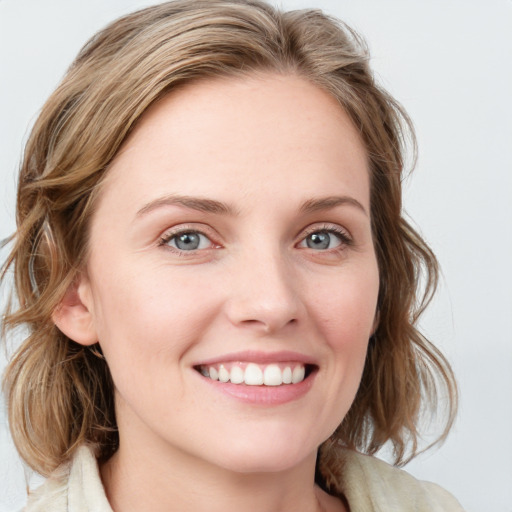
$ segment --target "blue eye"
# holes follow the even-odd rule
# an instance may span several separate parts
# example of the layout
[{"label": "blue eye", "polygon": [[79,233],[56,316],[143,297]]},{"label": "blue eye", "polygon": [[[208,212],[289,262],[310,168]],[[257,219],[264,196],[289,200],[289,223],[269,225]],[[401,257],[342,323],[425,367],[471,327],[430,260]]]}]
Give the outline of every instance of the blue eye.
[{"label": "blue eye", "polygon": [[321,230],[309,234],[303,239],[299,245],[299,247],[306,247],[310,249],[317,250],[324,250],[333,249],[340,246],[343,242],[343,237],[333,232]]},{"label": "blue eye", "polygon": [[208,237],[201,233],[192,231],[186,231],[188,232],[183,232],[173,235],[166,240],[163,240],[163,243],[181,251],[191,251],[205,249],[211,247],[212,244]]}]

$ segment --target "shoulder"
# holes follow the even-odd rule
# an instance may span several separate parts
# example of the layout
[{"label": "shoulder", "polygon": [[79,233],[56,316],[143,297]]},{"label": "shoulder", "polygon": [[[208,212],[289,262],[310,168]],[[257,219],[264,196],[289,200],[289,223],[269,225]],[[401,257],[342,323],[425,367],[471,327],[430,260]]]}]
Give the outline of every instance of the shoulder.
[{"label": "shoulder", "polygon": [[82,446],[76,450],[72,460],[67,464],[61,466],[37,489],[30,493],[24,512],[46,512],[50,510],[54,512],[112,512],[104,491],[99,473],[97,462],[92,450],[88,447]]},{"label": "shoulder", "polygon": [[441,487],[433,483],[418,480],[405,471],[390,465],[374,457],[360,454],[350,450],[339,450],[335,467],[327,468],[326,480],[329,486],[344,494],[352,510],[366,510],[380,512],[463,512],[462,507],[452,495]]}]

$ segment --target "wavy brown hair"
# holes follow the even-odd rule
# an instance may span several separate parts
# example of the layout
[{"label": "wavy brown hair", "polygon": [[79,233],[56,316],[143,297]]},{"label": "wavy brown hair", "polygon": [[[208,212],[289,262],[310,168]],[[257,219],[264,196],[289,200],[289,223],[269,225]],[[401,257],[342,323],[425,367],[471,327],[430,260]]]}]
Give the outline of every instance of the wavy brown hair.
[{"label": "wavy brown hair", "polygon": [[12,249],[3,267],[3,278],[12,270],[14,277],[13,296],[4,314],[3,332],[22,326],[29,334],[13,356],[4,377],[12,435],[20,455],[32,468],[45,476],[69,458],[80,443],[95,444],[99,458],[111,457],[118,445],[112,381],[105,360],[65,336],[54,326],[52,315],[87,259],[89,225],[102,180],[118,150],[145,111],[164,94],[194,81],[218,77],[243,76],[260,71],[300,76],[331,94],[348,114],[364,140],[370,164],[372,229],[380,274],[377,330],[371,338],[361,384],[351,409],[331,439],[323,447],[328,450],[332,441],[371,454],[390,441],[398,464],[417,453],[421,412],[437,410],[441,397],[447,397],[446,423],[439,440],[445,437],[454,418],[457,390],[450,366],[438,350],[417,331],[417,320],[436,288],[438,273],[434,254],[403,216],[401,184],[404,176],[404,155],[407,140],[416,148],[411,124],[402,107],[376,83],[368,65],[368,52],[361,38],[344,24],[316,10],[282,12],[257,0],[176,0],[145,9],[117,20],[89,40],[41,111],[27,143],[20,172],[17,196],[17,230],[10,240]]}]

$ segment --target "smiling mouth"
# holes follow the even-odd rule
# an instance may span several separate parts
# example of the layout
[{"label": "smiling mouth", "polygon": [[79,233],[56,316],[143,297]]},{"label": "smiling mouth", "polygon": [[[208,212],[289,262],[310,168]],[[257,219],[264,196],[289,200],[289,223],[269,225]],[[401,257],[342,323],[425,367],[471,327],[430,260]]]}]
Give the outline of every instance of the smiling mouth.
[{"label": "smiling mouth", "polygon": [[223,383],[227,383],[250,386],[276,386],[297,384],[303,381],[316,369],[315,365],[299,363],[275,363],[263,365],[252,363],[234,362],[209,365],[201,365],[194,367],[200,374],[209,379]]}]

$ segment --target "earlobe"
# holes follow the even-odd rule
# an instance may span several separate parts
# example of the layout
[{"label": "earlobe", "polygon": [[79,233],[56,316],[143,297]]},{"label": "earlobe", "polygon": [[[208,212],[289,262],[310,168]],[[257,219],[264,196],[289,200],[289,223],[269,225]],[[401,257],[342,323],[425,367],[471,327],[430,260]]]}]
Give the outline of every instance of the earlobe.
[{"label": "earlobe", "polygon": [[61,332],[74,341],[82,345],[90,346],[98,341],[96,330],[94,324],[90,301],[84,300],[85,296],[89,296],[88,291],[89,285],[85,282],[83,277],[81,277],[69,287],[61,302],[52,314],[52,320]]}]

